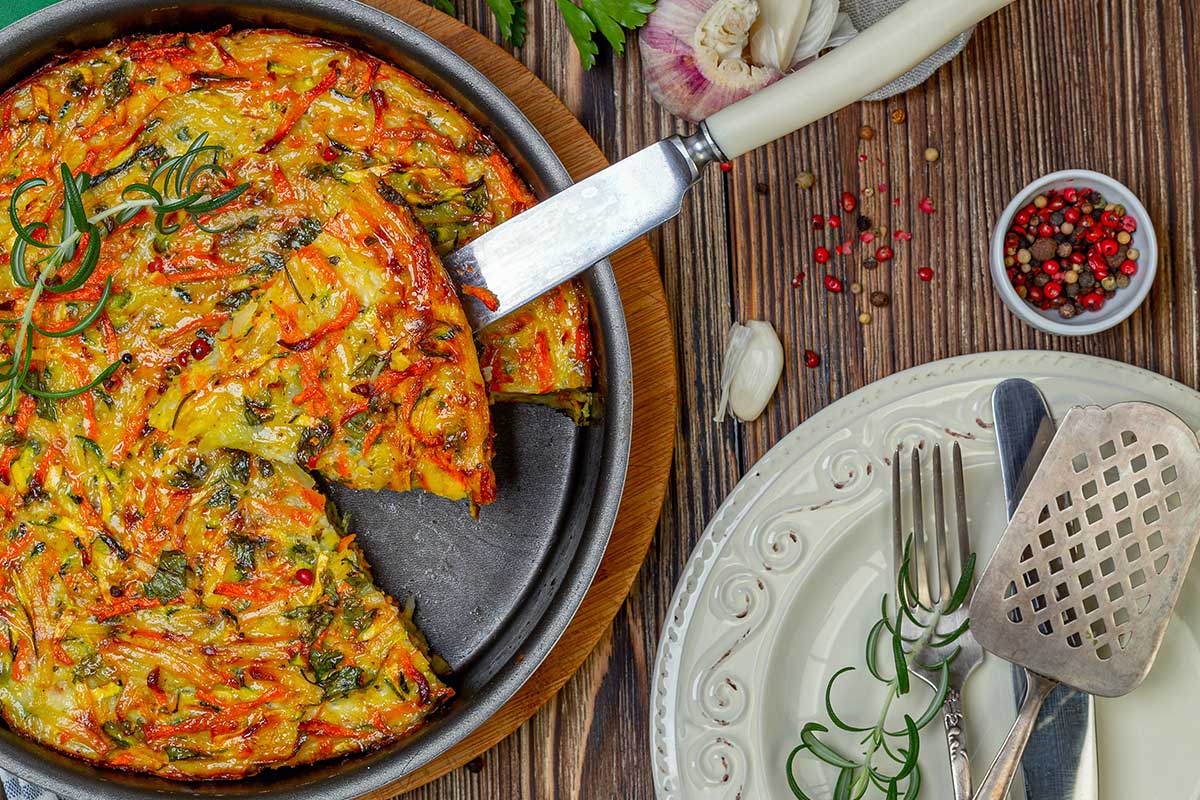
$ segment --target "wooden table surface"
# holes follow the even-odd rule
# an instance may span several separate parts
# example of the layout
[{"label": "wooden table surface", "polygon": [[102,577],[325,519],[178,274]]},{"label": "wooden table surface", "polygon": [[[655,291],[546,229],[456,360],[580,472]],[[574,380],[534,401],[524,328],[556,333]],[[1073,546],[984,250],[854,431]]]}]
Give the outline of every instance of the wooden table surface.
[{"label": "wooden table surface", "polygon": [[[1192,164],[1200,160],[1200,91],[1193,92],[1189,78],[1200,73],[1200,8],[1190,0],[1022,0],[980,26],[965,53],[919,88],[884,103],[859,104],[736,162],[730,173],[711,172],[693,192],[680,218],[653,235],[677,335],[681,398],[674,473],[654,546],[614,628],[560,695],[510,738],[473,764],[404,797],[408,800],[653,799],[647,727],[649,679],[661,621],[692,545],[740,475],[787,432],[843,395],[899,370],[941,358],[989,350],[1031,348],[1084,352],[1135,364],[1198,386],[1197,191]],[[1138,193],[1155,221],[1161,252],[1157,284],[1142,309],[1117,329],[1084,340],[1051,338],[1023,325],[1003,307],[988,277],[987,247],[992,224],[1016,191],[1045,172],[1068,167],[1090,168],[1112,175]],[[653,104],[641,77],[636,41],[623,59],[605,55],[591,72],[582,71],[568,35],[549,0],[530,2],[528,44],[515,54],[566,102],[612,160],[683,128]],[[770,320],[784,341],[786,367],[779,391],[761,420],[743,425],[712,423],[725,334],[732,320]],[[863,212],[877,224],[913,232],[889,267],[862,272],[857,257],[834,258],[832,273],[866,288],[862,295],[826,293],[812,248],[835,240],[810,228],[811,214],[832,212],[842,191],[884,184],[889,188],[863,201]],[[458,0],[460,18],[495,39],[499,35],[483,0]],[[893,302],[864,327],[857,319],[871,290],[887,291]],[[793,183],[801,169],[817,175],[816,188],[804,192]],[[801,361],[806,347],[820,353],[821,367],[808,370]],[[936,271],[932,283],[918,281],[915,270],[927,264]],[[928,194],[938,212],[926,216],[915,205]],[[941,159],[930,166],[922,155],[929,145],[940,149]],[[863,124],[877,131],[869,143],[857,136]],[[798,290],[789,281],[800,269],[808,274]],[[892,124],[891,110],[904,109],[906,122]]]}]

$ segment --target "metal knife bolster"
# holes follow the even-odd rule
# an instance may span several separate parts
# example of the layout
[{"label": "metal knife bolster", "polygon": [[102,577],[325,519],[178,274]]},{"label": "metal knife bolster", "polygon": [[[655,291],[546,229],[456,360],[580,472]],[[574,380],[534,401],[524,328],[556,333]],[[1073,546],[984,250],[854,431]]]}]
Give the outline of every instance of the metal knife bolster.
[{"label": "metal knife bolster", "polygon": [[[1093,701],[1089,695],[1061,686],[1052,692],[1040,715],[1023,760],[1026,800],[1094,800],[1097,796]],[[1055,426],[1048,407],[1039,390],[1029,380],[1013,379],[999,383],[993,395],[993,409],[1007,512],[1011,517],[1054,436]],[[1018,706],[1026,690],[1023,670],[1013,668]]]},{"label": "metal knife bolster", "polygon": [[692,136],[671,136],[624,159],[546,199],[444,258],[443,265],[459,287],[476,287],[482,291],[464,293],[463,306],[471,326],[476,331],[580,273],[628,243],[679,214],[686,191],[699,178],[703,166],[725,158],[703,124]]}]

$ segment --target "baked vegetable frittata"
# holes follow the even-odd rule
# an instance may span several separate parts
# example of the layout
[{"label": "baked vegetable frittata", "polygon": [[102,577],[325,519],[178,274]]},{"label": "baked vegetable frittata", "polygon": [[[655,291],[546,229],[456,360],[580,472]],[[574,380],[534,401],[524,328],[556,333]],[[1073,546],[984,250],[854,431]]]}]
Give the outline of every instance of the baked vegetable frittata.
[{"label": "baked vegetable frittata", "polygon": [[[481,333],[478,349],[439,257],[531,205],[534,199],[495,145],[451,104],[404,72],[345,46],[278,30],[129,37],[52,64],[0,97],[0,199],[13,209],[0,226],[1,357],[27,370],[0,425],[0,707],[10,726],[50,746],[98,764],[180,778],[228,778],[376,747],[412,730],[450,696],[406,611],[374,585],[363,556],[308,472],[359,488],[421,489],[482,505],[495,499],[489,399],[530,398],[578,409],[591,384],[591,342],[581,285],[570,283]],[[33,293],[25,265],[72,232],[75,213],[88,225],[70,259]]]}]

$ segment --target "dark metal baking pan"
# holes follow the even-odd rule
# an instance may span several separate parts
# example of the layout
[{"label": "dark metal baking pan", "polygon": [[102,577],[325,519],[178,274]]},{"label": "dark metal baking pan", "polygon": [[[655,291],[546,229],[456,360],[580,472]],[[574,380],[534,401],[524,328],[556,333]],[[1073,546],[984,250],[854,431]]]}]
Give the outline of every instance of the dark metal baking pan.
[{"label": "dark metal baking pan", "polygon": [[[277,794],[298,800],[352,797],[384,786],[428,762],[464,738],[497,711],[533,673],[565,629],[586,592],[604,552],[615,518],[625,478],[632,417],[631,363],[623,312],[611,267],[605,261],[587,274],[598,352],[599,421],[580,429],[564,416],[544,407],[505,405],[494,407],[499,500],[473,521],[464,506],[423,494],[355,491],[332,485],[325,487],[334,501],[347,512],[381,586],[396,597],[416,596],[418,624],[455,671],[451,681],[458,695],[444,713],[415,735],[375,753],[310,767],[272,770],[242,781],[183,783],[92,767],[0,729],[0,766],[65,797],[92,800],[180,795],[237,796]],[[571,181],[557,157],[521,111],[469,63],[421,32],[383,12],[352,0],[248,0],[220,3],[209,0],[65,0],[0,31],[0,87],[8,87],[51,57],[136,32],[213,29],[222,25],[284,27],[345,42],[405,68],[457,103],[499,142],[540,197],[559,191]]]}]

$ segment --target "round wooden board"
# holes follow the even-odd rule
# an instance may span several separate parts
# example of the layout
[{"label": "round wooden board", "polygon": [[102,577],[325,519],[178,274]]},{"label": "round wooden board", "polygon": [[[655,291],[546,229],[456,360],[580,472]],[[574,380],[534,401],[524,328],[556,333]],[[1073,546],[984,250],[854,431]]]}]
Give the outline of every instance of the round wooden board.
[{"label": "round wooden board", "polygon": [[[581,665],[611,625],[640,568],[656,528],[668,480],[673,449],[677,406],[675,350],[662,282],[653,254],[645,239],[639,239],[611,257],[625,311],[633,363],[634,401],[633,430],[626,484],[611,540],[593,583],[572,622],[539,670],[497,714],[450,751],[398,782],[364,796],[368,800],[381,800],[420,786],[468,762],[513,732],[554,696]],[[464,24],[416,0],[369,0],[372,4],[417,27],[466,59],[513,100],[544,136],[576,180],[602,169],[608,162],[588,133],[546,85],[504,50]]]}]

